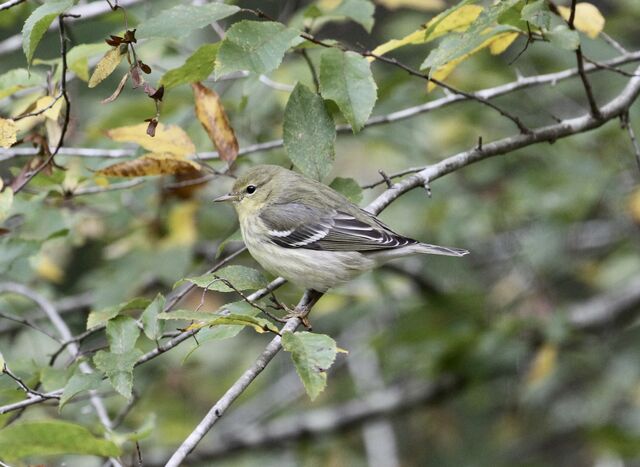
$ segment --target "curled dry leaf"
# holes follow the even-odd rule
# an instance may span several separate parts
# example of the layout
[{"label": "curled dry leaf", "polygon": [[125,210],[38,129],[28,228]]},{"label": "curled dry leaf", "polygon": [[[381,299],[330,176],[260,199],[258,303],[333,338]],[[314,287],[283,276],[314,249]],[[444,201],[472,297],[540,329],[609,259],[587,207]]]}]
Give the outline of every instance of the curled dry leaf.
[{"label": "curled dry leaf", "polygon": [[120,63],[127,50],[127,46],[123,44],[108,51],[98,63],[92,75],[89,80],[88,87],[92,88],[96,86],[110,75]]},{"label": "curled dry leaf", "polygon": [[168,153],[148,153],[134,160],[113,164],[96,172],[99,175],[125,177],[134,177],[160,175],[182,174],[200,170],[200,165],[183,157]]},{"label": "curled dry leaf", "polygon": [[148,124],[144,123],[112,129],[107,131],[107,136],[118,142],[131,142],[136,143],[146,149],[155,153],[171,153],[177,156],[187,156],[196,153],[195,146],[187,134],[180,127],[173,125],[165,125],[158,123],[155,119],[151,119],[150,123],[156,123],[156,128],[155,137],[152,138],[147,132]]},{"label": "curled dry leaf", "polygon": [[230,124],[227,116],[217,93],[199,83],[193,83],[192,86],[194,92],[196,116],[207,132],[219,153],[221,159],[225,161],[230,165],[234,162],[237,157],[239,148],[237,140],[233,129]]},{"label": "curled dry leaf", "polygon": [[17,140],[17,127],[14,121],[10,119],[6,119],[0,118],[0,147],[4,148],[8,148],[15,144]]},{"label": "curled dry leaf", "polygon": [[114,101],[121,93],[128,79],[129,75],[128,71],[122,78],[113,94],[110,96],[106,98],[101,101],[102,104],[106,104]]}]

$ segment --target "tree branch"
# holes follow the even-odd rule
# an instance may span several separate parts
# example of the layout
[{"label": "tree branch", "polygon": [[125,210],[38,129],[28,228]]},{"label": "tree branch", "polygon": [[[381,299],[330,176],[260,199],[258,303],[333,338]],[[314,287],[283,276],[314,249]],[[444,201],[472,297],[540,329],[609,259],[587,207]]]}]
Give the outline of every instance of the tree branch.
[{"label": "tree branch", "polygon": [[[514,81],[501,85],[474,92],[475,96],[487,100],[531,87],[549,84],[554,85],[558,82],[577,76],[580,71],[576,68],[571,68],[563,71],[527,77],[521,77]],[[383,115],[371,117],[365,124],[365,128],[401,121],[448,106],[455,103],[470,100],[466,96],[453,94],[422,104],[413,106]],[[91,158],[127,158],[134,157],[139,153],[137,148],[125,149],[78,148],[64,147],[59,150],[60,155]],[[584,65],[585,74],[602,70],[602,67],[613,67],[640,60],[640,50],[638,50],[606,61],[600,62],[598,66],[591,64]],[[270,141],[246,146],[240,149],[239,156],[280,148],[283,144],[283,139]],[[0,162],[17,157],[25,157],[37,155],[38,150],[31,148],[12,148],[8,149],[0,149]],[[203,160],[219,159],[218,152],[213,151],[196,153],[197,158]],[[338,125],[336,128],[339,133],[352,133],[350,125]]]},{"label": "tree branch", "polygon": [[[87,4],[80,5],[70,9],[66,14],[75,15],[79,15],[86,19],[92,18],[110,12],[111,9],[107,2],[95,1]],[[12,52],[18,50],[22,47],[22,34],[17,34],[0,42],[0,55]],[[144,0],[119,0],[118,4],[123,7],[132,6],[141,2]],[[58,28],[59,24],[53,23],[51,27],[54,30]]]},{"label": "tree branch", "polygon": [[304,438],[348,429],[369,421],[436,403],[444,397],[449,396],[463,387],[462,380],[446,375],[432,383],[413,382],[370,392],[357,399],[331,407],[309,411],[304,413],[283,417],[260,426],[249,427],[236,435],[226,435],[216,440],[209,448],[194,456],[193,461],[213,460],[243,450],[278,446],[284,443]]}]

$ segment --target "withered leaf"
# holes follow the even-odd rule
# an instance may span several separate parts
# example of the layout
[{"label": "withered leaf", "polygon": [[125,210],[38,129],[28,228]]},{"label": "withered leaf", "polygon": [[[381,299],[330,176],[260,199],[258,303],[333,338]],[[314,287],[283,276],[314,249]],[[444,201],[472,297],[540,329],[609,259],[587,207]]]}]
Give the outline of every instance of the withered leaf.
[{"label": "withered leaf", "polygon": [[112,102],[120,95],[124,87],[129,76],[129,73],[125,73],[118,85],[116,89],[111,96],[108,97],[102,100],[101,103],[104,104]]},{"label": "withered leaf", "polygon": [[98,63],[92,75],[89,80],[88,87],[92,88],[96,86],[110,75],[120,63],[127,49],[126,45],[121,45],[108,51]]},{"label": "withered leaf", "polygon": [[140,60],[138,60],[138,65],[142,71],[146,74],[150,74],[152,70],[151,67]]},{"label": "withered leaf", "polygon": [[107,131],[107,136],[118,142],[133,142],[138,144],[146,149],[155,153],[163,153],[168,152],[180,156],[187,156],[196,153],[195,146],[187,134],[180,127],[173,125],[164,125],[152,119],[147,121],[157,126],[155,138],[151,138],[147,133],[148,124],[142,123],[137,125],[127,126],[112,129]]},{"label": "withered leaf", "polygon": [[151,137],[155,137],[155,134],[158,123],[158,120],[155,118],[151,118],[149,119],[145,119],[145,122],[148,122],[146,133],[148,135]]},{"label": "withered leaf", "polygon": [[144,79],[141,74],[140,72],[140,68],[137,66],[133,66],[130,71],[131,77],[132,77],[133,87],[134,89],[140,86],[145,83]]},{"label": "withered leaf", "polygon": [[161,102],[164,94],[164,86],[160,86],[159,88],[149,95],[149,97],[153,99]]},{"label": "withered leaf", "polygon": [[191,84],[194,92],[196,116],[207,132],[219,153],[221,159],[225,161],[230,165],[234,162],[237,157],[239,148],[237,140],[233,129],[230,124],[227,116],[217,93],[198,82]]},{"label": "withered leaf", "polygon": [[135,36],[136,29],[132,29],[134,30],[127,30],[124,35],[124,41],[128,43],[137,43]]},{"label": "withered leaf", "polygon": [[191,173],[200,170],[200,165],[184,158],[170,153],[148,153],[134,160],[114,164],[97,171],[98,175],[125,177],[132,177],[179,174]]}]

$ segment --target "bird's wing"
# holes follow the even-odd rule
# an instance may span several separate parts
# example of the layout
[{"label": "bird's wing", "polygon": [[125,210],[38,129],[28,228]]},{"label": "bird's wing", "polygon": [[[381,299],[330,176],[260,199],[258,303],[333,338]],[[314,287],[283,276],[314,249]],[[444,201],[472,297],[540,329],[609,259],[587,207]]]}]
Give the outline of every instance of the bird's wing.
[{"label": "bird's wing", "polygon": [[262,210],[260,217],[268,230],[267,234],[271,242],[284,248],[300,248],[330,251],[372,251],[395,248],[418,243],[418,242],[395,233],[369,213],[361,212],[360,219],[346,212],[332,209],[326,210],[298,203],[276,204]]}]

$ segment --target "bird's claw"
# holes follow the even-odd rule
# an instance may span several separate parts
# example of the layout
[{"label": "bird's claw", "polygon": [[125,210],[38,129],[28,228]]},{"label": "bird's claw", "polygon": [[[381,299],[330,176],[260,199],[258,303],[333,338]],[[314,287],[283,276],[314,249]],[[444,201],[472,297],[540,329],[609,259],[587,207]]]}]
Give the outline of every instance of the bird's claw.
[{"label": "bird's claw", "polygon": [[304,307],[300,308],[297,307],[293,310],[288,307],[285,307],[287,313],[284,318],[287,320],[293,318],[297,318],[301,320],[301,322],[306,329],[310,331],[312,330],[312,326],[308,317],[310,310],[308,307]]}]

